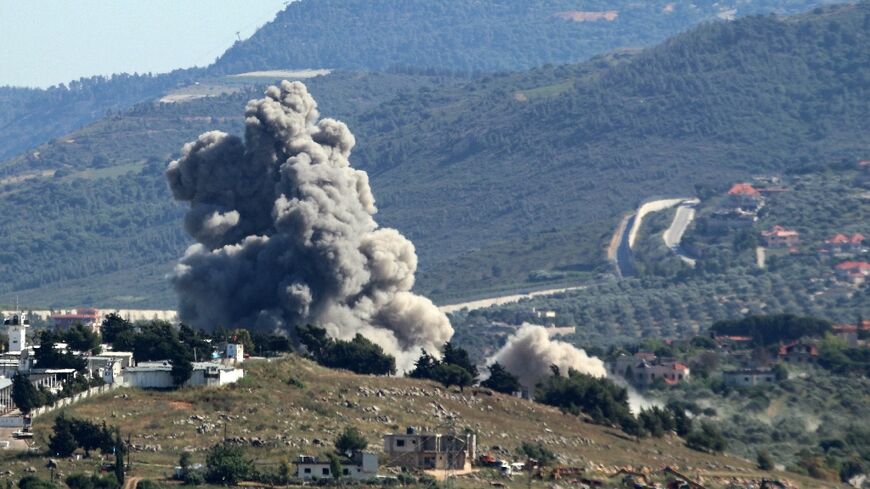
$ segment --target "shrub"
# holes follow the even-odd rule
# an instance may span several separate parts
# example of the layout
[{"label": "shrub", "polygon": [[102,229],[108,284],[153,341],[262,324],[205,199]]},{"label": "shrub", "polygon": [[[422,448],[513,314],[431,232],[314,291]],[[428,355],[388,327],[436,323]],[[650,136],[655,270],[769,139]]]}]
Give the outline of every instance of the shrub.
[{"label": "shrub", "polygon": [[518,449],[519,453],[524,455],[528,458],[537,461],[538,465],[543,466],[549,465],[553,463],[557,460],[556,454],[544,446],[540,443],[535,443],[523,442]]},{"label": "shrub", "polygon": [[249,477],[252,472],[252,463],[244,458],[243,449],[224,443],[213,446],[209,451],[206,457],[206,470],[205,481],[215,484],[235,485],[240,481]]},{"label": "shrub", "polygon": [[335,446],[338,451],[343,453],[363,450],[368,446],[368,442],[359,430],[353,427],[348,427],[335,439]]},{"label": "shrub", "polygon": [[18,485],[20,489],[57,489],[57,486],[51,482],[41,479],[36,476],[31,475],[20,479]]},{"label": "shrub", "polygon": [[686,441],[686,445],[694,450],[713,452],[722,452],[727,446],[727,441],[719,431],[710,423],[702,423],[700,430],[694,431],[687,436]]},{"label": "shrub", "polygon": [[759,450],[757,453],[757,464],[759,469],[767,471],[774,469],[774,462],[770,454],[767,450]]}]

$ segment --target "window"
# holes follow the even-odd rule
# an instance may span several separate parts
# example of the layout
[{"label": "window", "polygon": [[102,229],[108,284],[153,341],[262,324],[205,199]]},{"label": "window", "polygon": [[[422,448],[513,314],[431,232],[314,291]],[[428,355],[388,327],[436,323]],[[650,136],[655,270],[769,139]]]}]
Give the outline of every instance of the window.
[{"label": "window", "polygon": [[405,440],[403,439],[397,439],[396,442],[396,447],[404,447],[405,445]]},{"label": "window", "polygon": [[311,468],[304,468],[304,473],[306,474],[310,474],[311,472]]},{"label": "window", "polygon": [[328,467],[324,467],[323,469],[322,467],[322,475],[330,475],[330,469]]},{"label": "window", "polygon": [[343,475],[347,476],[350,473],[348,468],[344,468],[343,471]]}]

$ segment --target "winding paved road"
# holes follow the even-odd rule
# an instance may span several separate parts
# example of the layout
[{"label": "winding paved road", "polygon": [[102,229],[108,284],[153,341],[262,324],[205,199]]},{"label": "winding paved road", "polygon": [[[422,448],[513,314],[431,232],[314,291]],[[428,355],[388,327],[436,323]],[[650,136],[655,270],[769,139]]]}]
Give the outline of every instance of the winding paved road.
[{"label": "winding paved road", "polygon": [[632,250],[645,216],[652,212],[658,212],[675,206],[679,206],[671,224],[662,237],[670,248],[686,262],[694,267],[694,261],[683,253],[679,248],[679,243],[686,229],[694,217],[694,206],[701,202],[696,198],[672,198],[646,202],[640,206],[636,212],[625,221],[621,222],[613,241],[618,241],[615,256],[609,257],[614,263],[617,274],[621,277],[632,276],[636,273],[633,260]]}]

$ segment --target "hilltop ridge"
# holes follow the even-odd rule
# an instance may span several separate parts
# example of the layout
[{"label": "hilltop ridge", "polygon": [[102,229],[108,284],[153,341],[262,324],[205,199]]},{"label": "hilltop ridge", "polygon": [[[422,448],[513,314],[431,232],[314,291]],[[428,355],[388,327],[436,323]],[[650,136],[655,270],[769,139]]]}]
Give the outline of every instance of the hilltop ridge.
[{"label": "hilltop ridge", "polygon": [[[587,467],[592,477],[602,478],[625,466],[658,472],[666,466],[676,466],[716,484],[734,477],[749,478],[766,476],[744,460],[729,456],[707,454],[687,449],[677,437],[633,441],[617,430],[583,422],[580,418],[562,413],[553,408],[482,389],[446,389],[434,383],[412,379],[363,376],[327,369],[293,355],[284,359],[246,362],[246,377],[237,384],[217,389],[187,389],[171,392],[142,391],[125,389],[85,400],[67,409],[66,414],[122,427],[123,432],[132,434],[135,477],[162,477],[184,451],[190,451],[197,462],[204,457],[203,450],[220,441],[226,428],[229,439],[243,446],[258,468],[268,468],[283,460],[292,460],[296,454],[328,453],[331,449],[331,442],[345,426],[355,426],[365,434],[371,448],[380,452],[380,435],[412,426],[440,429],[452,416],[458,429],[468,428],[477,433],[480,453],[491,452],[501,457],[511,457],[522,441],[540,442],[558,454],[562,465]],[[88,471],[97,460],[63,461],[59,470],[65,473]],[[44,446],[54,415],[37,419],[35,426],[37,443]],[[461,479],[462,487],[489,487],[491,474]],[[783,476],[808,488],[821,487],[811,480],[790,474]],[[0,453],[0,459],[18,473],[24,465]],[[524,486],[525,480],[506,483]]]}]

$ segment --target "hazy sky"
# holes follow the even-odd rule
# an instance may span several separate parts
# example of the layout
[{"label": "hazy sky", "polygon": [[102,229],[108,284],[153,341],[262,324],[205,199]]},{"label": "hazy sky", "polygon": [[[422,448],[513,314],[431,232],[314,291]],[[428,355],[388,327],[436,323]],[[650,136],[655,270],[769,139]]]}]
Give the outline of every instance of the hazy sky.
[{"label": "hazy sky", "polygon": [[120,72],[163,72],[178,68],[209,64],[235,41],[237,30],[243,39],[250,36],[259,26],[273,19],[275,14],[283,8],[288,0],[0,0],[0,85],[47,86],[87,76]]}]

